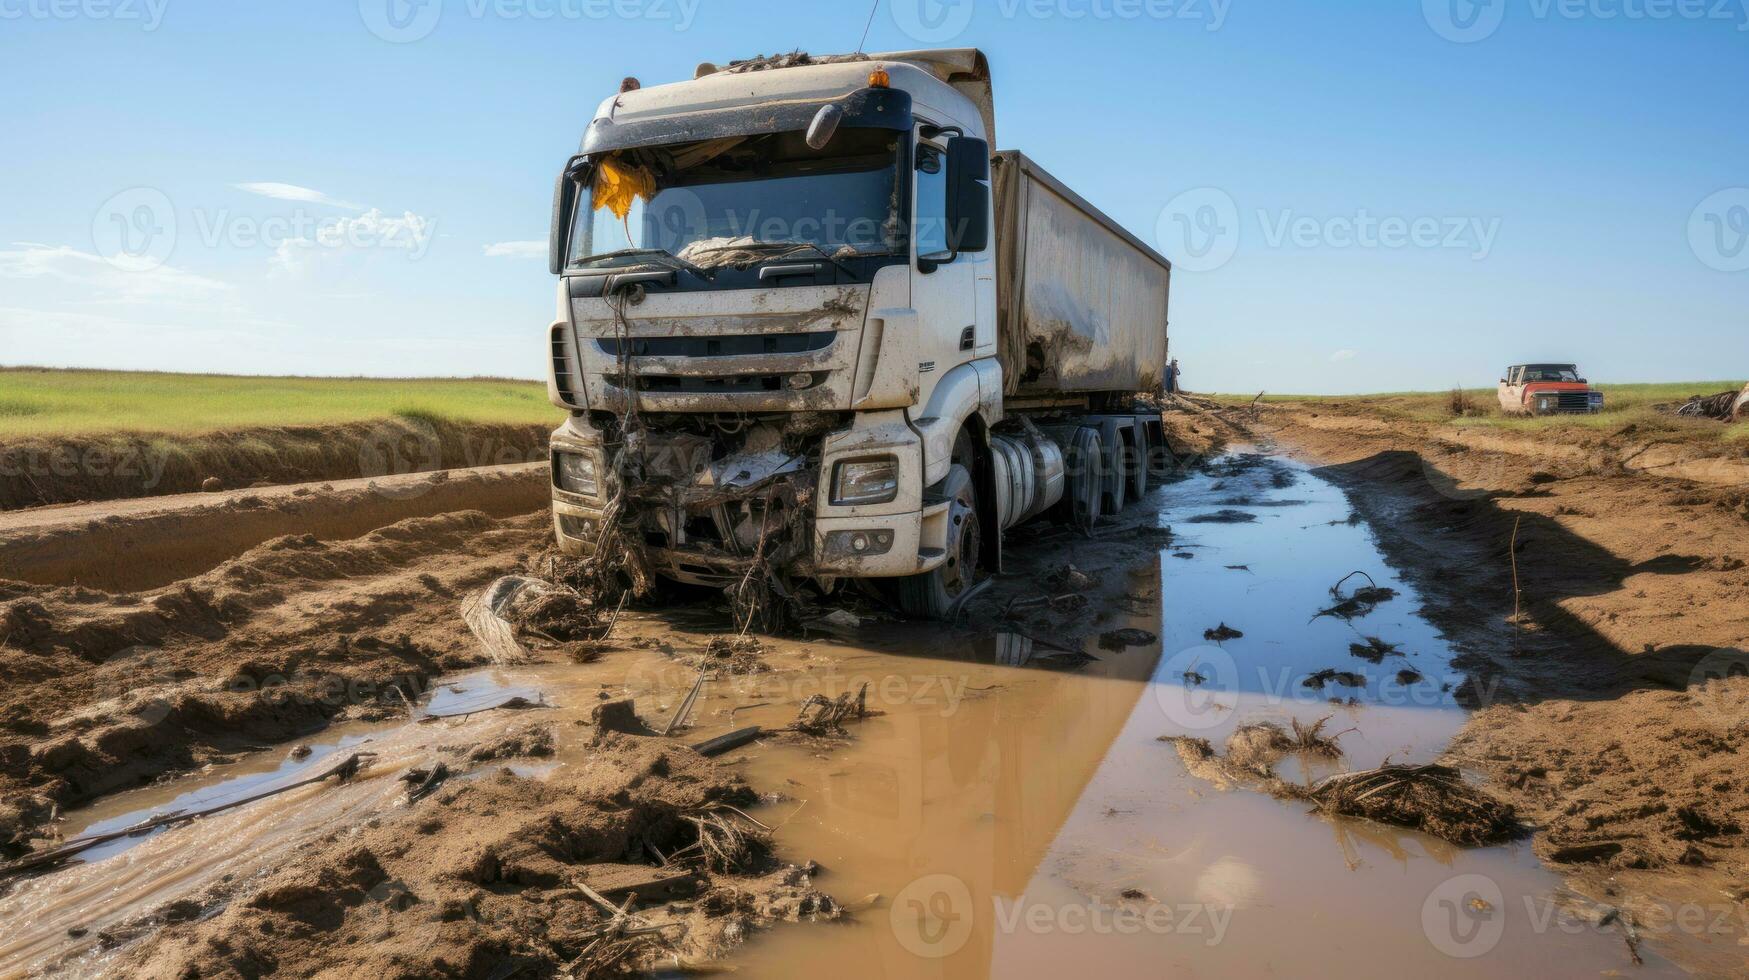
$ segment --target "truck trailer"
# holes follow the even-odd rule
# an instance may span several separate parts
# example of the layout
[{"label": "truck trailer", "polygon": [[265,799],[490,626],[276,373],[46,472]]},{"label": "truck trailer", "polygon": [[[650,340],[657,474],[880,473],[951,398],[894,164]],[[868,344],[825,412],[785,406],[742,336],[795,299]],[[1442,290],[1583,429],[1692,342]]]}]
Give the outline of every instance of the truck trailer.
[{"label": "truck trailer", "polygon": [[555,185],[549,265],[558,282],[558,314],[550,328],[549,398],[569,415],[551,438],[554,527],[560,549],[650,580],[786,593],[808,579],[827,591],[862,580],[917,617],[947,617],[981,575],[1000,570],[1003,531],[1044,516],[1091,527],[1146,491],[1166,444],[1155,406],[1167,365],[1171,263],[1019,151],[994,152],[994,95],[985,55],[967,49],[821,57],[794,55],[699,67],[693,80],[645,88],[631,77],[601,105]]}]

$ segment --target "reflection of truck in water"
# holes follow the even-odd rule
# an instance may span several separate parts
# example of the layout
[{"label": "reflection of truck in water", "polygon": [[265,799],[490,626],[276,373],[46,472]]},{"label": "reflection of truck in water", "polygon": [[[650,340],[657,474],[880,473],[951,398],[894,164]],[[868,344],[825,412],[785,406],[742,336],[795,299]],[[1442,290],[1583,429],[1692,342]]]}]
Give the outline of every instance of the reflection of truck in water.
[{"label": "reflection of truck in water", "polygon": [[1019,152],[992,153],[993,99],[987,60],[973,49],[819,58],[802,55],[700,68],[694,80],[643,89],[633,78],[601,106],[556,189],[549,266],[559,278],[559,315],[551,327],[550,396],[570,417],[552,437],[555,529],[564,552],[633,563],[637,573],[726,588],[758,579],[782,595],[792,581],[879,580],[908,613],[943,616],[981,572],[999,567],[1002,530],[1047,513],[1090,526],[1147,489],[1151,447],[1164,446],[1158,414],[1137,397],[1160,389],[1166,363],[1170,263]]},{"label": "reflection of truck in water", "polygon": [[1510,367],[1498,388],[1500,407],[1507,414],[1538,415],[1595,413],[1602,410],[1604,395],[1592,389],[1573,364],[1530,364]]}]

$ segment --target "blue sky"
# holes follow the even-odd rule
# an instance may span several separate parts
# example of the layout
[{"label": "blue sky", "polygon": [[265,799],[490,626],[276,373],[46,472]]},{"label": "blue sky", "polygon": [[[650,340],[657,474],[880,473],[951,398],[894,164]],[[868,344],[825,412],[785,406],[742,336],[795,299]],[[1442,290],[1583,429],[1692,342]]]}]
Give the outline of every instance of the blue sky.
[{"label": "blue sky", "polygon": [[[1749,364],[1749,0],[1435,0],[1399,2],[1172,0],[881,0],[867,47],[982,46],[996,76],[999,143],[1023,150],[1176,261],[1172,344],[1194,390],[1345,392],[1490,384],[1511,361],[1578,360],[1593,379],[1627,381],[1742,377]],[[538,376],[556,292],[543,258],[552,179],[599,102],[628,74],[652,83],[689,77],[695,64],[790,49],[853,50],[870,9],[865,3],[776,0],[413,0],[257,0],[0,0],[0,127],[0,363],[257,373]]]}]

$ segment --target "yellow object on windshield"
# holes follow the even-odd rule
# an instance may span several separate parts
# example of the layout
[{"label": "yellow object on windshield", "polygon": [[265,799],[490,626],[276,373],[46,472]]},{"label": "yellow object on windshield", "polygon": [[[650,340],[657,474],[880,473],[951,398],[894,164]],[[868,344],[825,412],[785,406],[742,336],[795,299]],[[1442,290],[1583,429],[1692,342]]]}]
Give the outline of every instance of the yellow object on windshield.
[{"label": "yellow object on windshield", "polygon": [[641,166],[627,166],[610,156],[600,164],[595,177],[592,198],[592,210],[608,207],[618,219],[626,220],[635,198],[651,199],[655,192],[655,176],[649,169]]}]

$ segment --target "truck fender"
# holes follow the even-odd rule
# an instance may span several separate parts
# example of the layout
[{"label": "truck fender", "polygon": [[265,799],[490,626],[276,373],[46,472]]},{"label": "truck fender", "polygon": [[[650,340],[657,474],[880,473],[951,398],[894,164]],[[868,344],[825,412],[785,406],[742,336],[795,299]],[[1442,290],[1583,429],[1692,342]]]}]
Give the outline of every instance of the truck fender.
[{"label": "truck fender", "polygon": [[969,419],[979,415],[982,405],[979,372],[968,362],[952,368],[937,383],[928,402],[911,422],[923,440],[924,486],[932,486],[945,478],[951,465],[955,441]]}]

